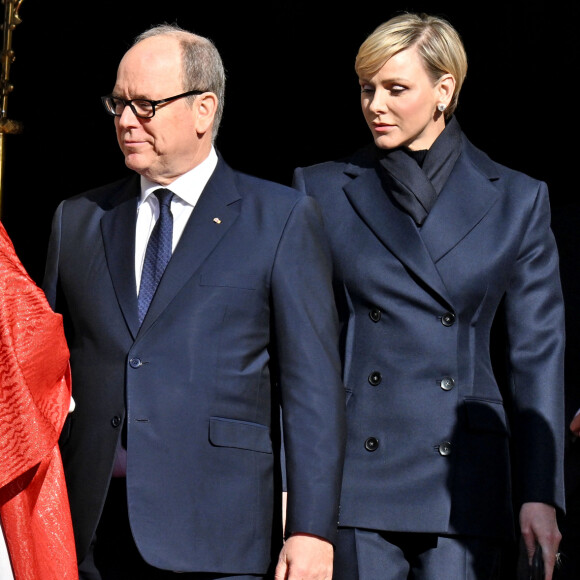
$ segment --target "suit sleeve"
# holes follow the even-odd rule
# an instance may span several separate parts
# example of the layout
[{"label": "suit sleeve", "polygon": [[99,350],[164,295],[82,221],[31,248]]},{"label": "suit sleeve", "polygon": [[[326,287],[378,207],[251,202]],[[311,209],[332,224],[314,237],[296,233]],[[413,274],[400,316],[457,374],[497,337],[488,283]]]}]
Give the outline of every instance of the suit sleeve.
[{"label": "suit sleeve", "polygon": [[64,202],[61,202],[56,211],[53,218],[51,233],[49,240],[43,283],[42,286],[48,301],[53,310],[56,310],[58,279],[58,261],[60,241],[61,223],[63,207]]},{"label": "suit sleeve", "polygon": [[288,499],[286,535],[298,532],[314,534],[334,542],[336,531],[346,432],[345,421],[345,397],[342,383],[338,345],[338,320],[332,292],[331,259],[317,204],[313,199],[305,196],[295,206],[289,218],[278,248],[272,278],[272,298],[274,323],[278,353],[279,375],[283,413],[282,419],[286,461]]},{"label": "suit sleeve", "polygon": [[558,256],[554,237],[550,227],[550,212],[547,186],[540,183],[530,215],[505,300],[513,410],[511,425],[515,466],[513,483],[516,500],[520,503],[532,501],[541,502],[564,508],[563,474],[564,420],[564,384],[563,369],[565,337],[563,297],[560,282]]}]

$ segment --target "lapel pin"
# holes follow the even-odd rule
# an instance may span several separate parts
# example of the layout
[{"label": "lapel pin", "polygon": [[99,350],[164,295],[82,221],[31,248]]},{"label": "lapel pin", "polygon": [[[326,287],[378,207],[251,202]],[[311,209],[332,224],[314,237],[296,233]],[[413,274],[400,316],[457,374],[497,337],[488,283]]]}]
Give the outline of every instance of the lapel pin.
[{"label": "lapel pin", "polygon": [[217,217],[216,217],[212,219],[214,220],[213,221],[217,224],[221,224],[221,219]]}]

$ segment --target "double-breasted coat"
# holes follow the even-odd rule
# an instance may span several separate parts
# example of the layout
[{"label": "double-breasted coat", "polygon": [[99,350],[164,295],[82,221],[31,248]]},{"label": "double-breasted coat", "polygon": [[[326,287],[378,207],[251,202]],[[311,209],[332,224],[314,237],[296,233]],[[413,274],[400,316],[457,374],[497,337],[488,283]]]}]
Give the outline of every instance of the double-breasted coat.
[{"label": "double-breasted coat", "polygon": [[[421,228],[395,203],[381,181],[373,145],[348,158],[295,170],[294,186],[315,197],[321,207],[333,257],[335,291],[341,324],[341,349],[347,397],[348,434],[339,525],[378,530],[479,535],[501,538],[511,535],[514,527],[512,505],[532,500],[563,507],[562,451],[564,322],[557,253],[551,229],[547,185],[496,163],[462,136],[461,154],[429,215]],[[491,351],[492,336],[504,336],[508,354],[498,364]]]}]

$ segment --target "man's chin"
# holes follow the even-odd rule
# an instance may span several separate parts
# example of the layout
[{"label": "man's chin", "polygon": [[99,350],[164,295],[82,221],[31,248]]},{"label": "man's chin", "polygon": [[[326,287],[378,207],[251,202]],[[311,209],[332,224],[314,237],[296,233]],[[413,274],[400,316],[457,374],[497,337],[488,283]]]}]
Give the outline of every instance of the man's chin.
[{"label": "man's chin", "polygon": [[146,171],[149,166],[140,155],[132,154],[125,154],[125,163],[128,168],[140,174]]}]

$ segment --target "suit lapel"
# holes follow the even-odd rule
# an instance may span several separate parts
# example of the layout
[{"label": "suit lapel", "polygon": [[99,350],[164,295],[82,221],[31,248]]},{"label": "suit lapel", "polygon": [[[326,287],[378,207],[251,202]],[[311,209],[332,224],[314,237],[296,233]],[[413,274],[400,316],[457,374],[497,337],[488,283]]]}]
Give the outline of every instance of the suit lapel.
[{"label": "suit lapel", "polygon": [[362,169],[351,165],[346,172],[356,174],[355,178],[346,185],[344,189],[347,196],[357,212],[377,237],[398,259],[444,299],[449,304],[449,295],[414,223],[411,217],[392,202],[384,190],[378,174],[375,168]]},{"label": "suit lapel", "polygon": [[165,309],[187,282],[192,277],[233,224],[239,215],[240,205],[240,197],[234,178],[234,172],[222,161],[221,156],[217,166],[205,188],[191,215],[164,273],[140,330],[145,332]]},{"label": "suit lapel", "polygon": [[106,260],[119,305],[131,334],[135,338],[139,328],[137,305],[136,283],[134,271],[135,257],[135,240],[137,204],[139,192],[139,180],[136,176],[126,182],[117,196],[112,208],[106,211],[101,221],[101,229]]}]

